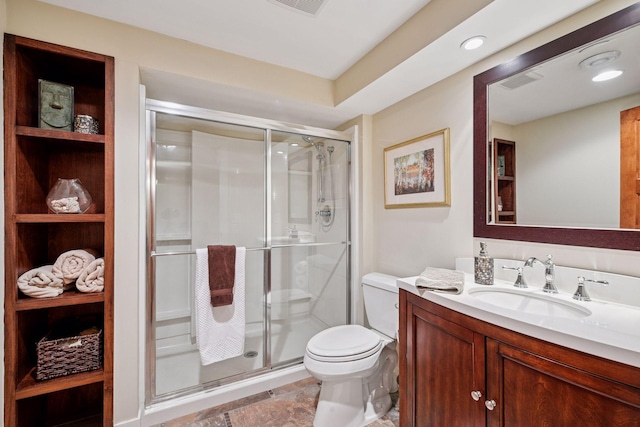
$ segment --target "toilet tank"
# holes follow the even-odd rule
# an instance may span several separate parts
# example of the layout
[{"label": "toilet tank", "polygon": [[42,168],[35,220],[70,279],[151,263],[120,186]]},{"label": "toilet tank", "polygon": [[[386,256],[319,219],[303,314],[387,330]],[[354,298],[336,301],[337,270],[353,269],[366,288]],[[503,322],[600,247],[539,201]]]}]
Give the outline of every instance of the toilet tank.
[{"label": "toilet tank", "polygon": [[372,273],[365,275],[362,279],[363,295],[366,313],[369,324],[373,329],[378,331],[391,338],[395,338],[398,327],[399,320],[398,297],[399,291],[396,283],[397,277],[380,273]]}]

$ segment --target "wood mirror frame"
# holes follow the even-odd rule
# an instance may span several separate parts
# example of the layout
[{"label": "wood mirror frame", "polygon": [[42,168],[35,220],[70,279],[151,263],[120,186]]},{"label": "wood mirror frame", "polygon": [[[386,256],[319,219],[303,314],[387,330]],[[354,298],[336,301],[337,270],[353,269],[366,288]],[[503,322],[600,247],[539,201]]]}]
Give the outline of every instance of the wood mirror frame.
[{"label": "wood mirror frame", "polygon": [[487,224],[487,167],[488,115],[487,94],[489,85],[543,62],[591,42],[640,23],[640,1],[613,14],[526,53],[508,62],[501,64],[474,77],[474,237],[578,246],[640,251],[640,230],[599,229],[506,225]]}]

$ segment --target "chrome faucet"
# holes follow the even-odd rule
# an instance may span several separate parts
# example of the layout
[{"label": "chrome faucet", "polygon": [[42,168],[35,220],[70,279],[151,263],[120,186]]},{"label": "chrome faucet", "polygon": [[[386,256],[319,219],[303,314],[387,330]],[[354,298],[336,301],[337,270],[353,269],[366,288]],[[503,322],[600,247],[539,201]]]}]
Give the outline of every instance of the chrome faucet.
[{"label": "chrome faucet", "polygon": [[517,266],[519,267],[509,267],[505,265],[501,267],[504,270],[512,270],[517,271],[517,278],[513,286],[520,288],[527,288],[528,286],[523,275],[523,267]]},{"label": "chrome faucet", "polygon": [[592,301],[587,291],[585,286],[585,282],[588,282],[600,284],[604,286],[608,286],[609,282],[605,280],[596,280],[588,279],[582,276],[578,276],[578,287],[573,296],[574,299],[581,301]]},{"label": "chrome faucet", "polygon": [[538,259],[534,257],[528,258],[524,265],[526,267],[533,267],[534,262],[538,262],[545,266],[545,284],[542,290],[548,293],[559,293],[554,283],[555,275],[555,265],[552,260],[552,256],[548,254],[546,262],[543,262]]}]

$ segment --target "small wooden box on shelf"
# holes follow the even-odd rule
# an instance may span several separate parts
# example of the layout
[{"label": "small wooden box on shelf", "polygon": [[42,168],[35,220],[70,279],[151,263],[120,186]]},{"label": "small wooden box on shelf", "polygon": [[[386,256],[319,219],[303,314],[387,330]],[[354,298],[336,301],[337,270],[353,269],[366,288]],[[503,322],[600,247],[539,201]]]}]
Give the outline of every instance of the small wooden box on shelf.
[{"label": "small wooden box on shelf", "polygon": [[495,222],[498,223],[516,224],[516,153],[515,142],[496,138],[493,141],[494,183],[494,194],[495,200],[493,205],[495,208]]},{"label": "small wooden box on shelf", "polygon": [[[114,225],[113,192],[114,118],[114,61],[112,57],[17,36],[5,34],[4,44],[5,234],[5,407],[4,426],[83,425],[113,425],[113,229]],[[35,380],[37,342],[48,333],[56,322],[71,317],[88,315],[101,319],[104,351],[101,369],[40,381]],[[23,273],[40,266],[53,264],[57,257],[67,250],[94,248],[104,259],[104,292],[85,294],[71,290],[51,298],[31,298],[18,291],[17,280]],[[98,135],[39,127],[39,79],[73,87],[73,114],[89,115],[99,121]],[[58,178],[79,178],[92,197],[92,206],[83,214],[55,214],[50,212],[45,201],[48,193]]]}]

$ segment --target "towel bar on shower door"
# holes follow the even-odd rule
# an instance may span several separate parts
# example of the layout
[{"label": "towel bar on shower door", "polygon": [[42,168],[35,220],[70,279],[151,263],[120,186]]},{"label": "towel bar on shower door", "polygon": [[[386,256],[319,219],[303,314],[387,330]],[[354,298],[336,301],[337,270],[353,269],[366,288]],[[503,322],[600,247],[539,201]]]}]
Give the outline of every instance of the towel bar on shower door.
[{"label": "towel bar on shower door", "polygon": [[[276,248],[299,247],[314,247],[319,246],[340,245],[349,244],[345,240],[340,242],[333,242],[313,243],[293,244],[275,245],[277,246],[266,247],[246,248],[246,251],[259,251]],[[163,252],[157,253],[159,252],[152,251],[150,255],[152,257],[164,256],[185,255],[194,255],[197,253],[193,251],[183,251]]]}]

